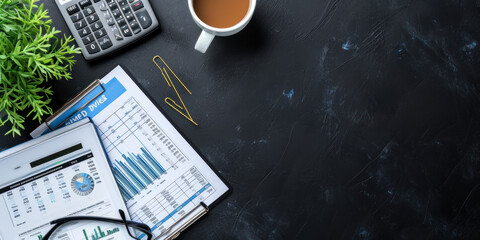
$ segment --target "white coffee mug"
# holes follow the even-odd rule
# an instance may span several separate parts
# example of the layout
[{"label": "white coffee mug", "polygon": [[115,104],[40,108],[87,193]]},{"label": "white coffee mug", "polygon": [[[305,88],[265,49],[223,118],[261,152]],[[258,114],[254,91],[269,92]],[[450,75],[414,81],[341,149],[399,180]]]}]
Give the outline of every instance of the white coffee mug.
[{"label": "white coffee mug", "polygon": [[237,33],[243,29],[247,25],[251,19],[256,6],[256,0],[250,0],[249,7],[247,13],[242,20],[235,25],[231,27],[225,28],[218,28],[210,26],[203,22],[197,15],[194,10],[193,5],[193,0],[188,0],[189,9],[193,18],[195,22],[202,30],[202,32],[199,37],[194,48],[198,51],[205,53],[208,48],[213,40],[215,36],[229,36]]}]

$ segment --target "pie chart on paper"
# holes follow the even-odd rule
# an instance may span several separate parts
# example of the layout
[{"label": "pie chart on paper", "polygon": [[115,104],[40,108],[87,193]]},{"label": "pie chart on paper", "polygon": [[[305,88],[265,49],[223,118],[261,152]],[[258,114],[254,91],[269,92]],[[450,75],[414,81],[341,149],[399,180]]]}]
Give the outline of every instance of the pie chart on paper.
[{"label": "pie chart on paper", "polygon": [[71,186],[74,192],[78,195],[82,196],[86,196],[90,194],[93,191],[94,187],[94,182],[93,178],[89,175],[85,173],[81,173],[77,174],[73,177],[71,182]]}]

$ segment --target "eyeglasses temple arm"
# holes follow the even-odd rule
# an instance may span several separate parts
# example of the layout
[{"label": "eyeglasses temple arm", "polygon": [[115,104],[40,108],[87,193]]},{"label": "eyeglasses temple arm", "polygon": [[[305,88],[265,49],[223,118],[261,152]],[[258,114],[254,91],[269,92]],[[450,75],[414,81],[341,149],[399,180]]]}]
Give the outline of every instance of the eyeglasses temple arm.
[{"label": "eyeglasses temple arm", "polygon": [[63,223],[59,224],[57,224],[52,227],[42,238],[42,240],[48,240],[57,228],[59,228]]},{"label": "eyeglasses temple arm", "polygon": [[73,221],[79,221],[83,220],[90,221],[98,221],[114,223],[123,224],[125,225],[130,236],[138,240],[138,238],[132,236],[131,231],[130,233],[129,227],[135,228],[143,232],[147,235],[147,240],[150,240],[152,237],[151,230],[149,226],[145,224],[126,220],[125,214],[120,208],[119,210],[122,220],[98,217],[85,216],[69,217],[62,218],[51,221],[50,223],[55,225],[43,236],[43,240],[48,240],[56,229],[57,229],[62,225],[68,222]]},{"label": "eyeglasses temple arm", "polygon": [[137,239],[138,240],[138,238],[137,238],[131,234],[126,218],[124,211],[120,209],[119,212],[123,222],[126,228],[128,233],[133,239]]}]

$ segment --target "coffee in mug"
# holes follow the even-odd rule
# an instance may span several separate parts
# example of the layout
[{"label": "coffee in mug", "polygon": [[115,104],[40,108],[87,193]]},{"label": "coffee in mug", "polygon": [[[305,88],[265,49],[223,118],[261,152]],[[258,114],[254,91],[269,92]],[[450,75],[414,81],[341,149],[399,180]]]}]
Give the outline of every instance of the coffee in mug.
[{"label": "coffee in mug", "polygon": [[188,0],[189,9],[195,22],[202,30],[202,31],[195,45],[195,49],[203,53],[205,53],[215,36],[229,36],[239,32],[248,24],[252,17],[256,4],[257,0]]},{"label": "coffee in mug", "polygon": [[245,17],[247,13],[249,8],[250,0],[193,0],[193,7],[195,12],[200,19],[205,23],[210,26],[218,28],[228,28],[234,26],[238,23]]}]

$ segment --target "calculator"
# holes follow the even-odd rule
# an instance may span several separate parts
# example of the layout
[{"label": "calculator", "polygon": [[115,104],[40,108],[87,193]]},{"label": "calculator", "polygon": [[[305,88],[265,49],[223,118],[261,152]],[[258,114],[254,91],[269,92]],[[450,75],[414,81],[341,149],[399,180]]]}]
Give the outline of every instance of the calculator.
[{"label": "calculator", "polygon": [[82,52],[85,60],[92,60],[106,55],[134,42],[148,34],[157,28],[159,24],[148,0],[55,0],[58,7],[70,30]]}]

